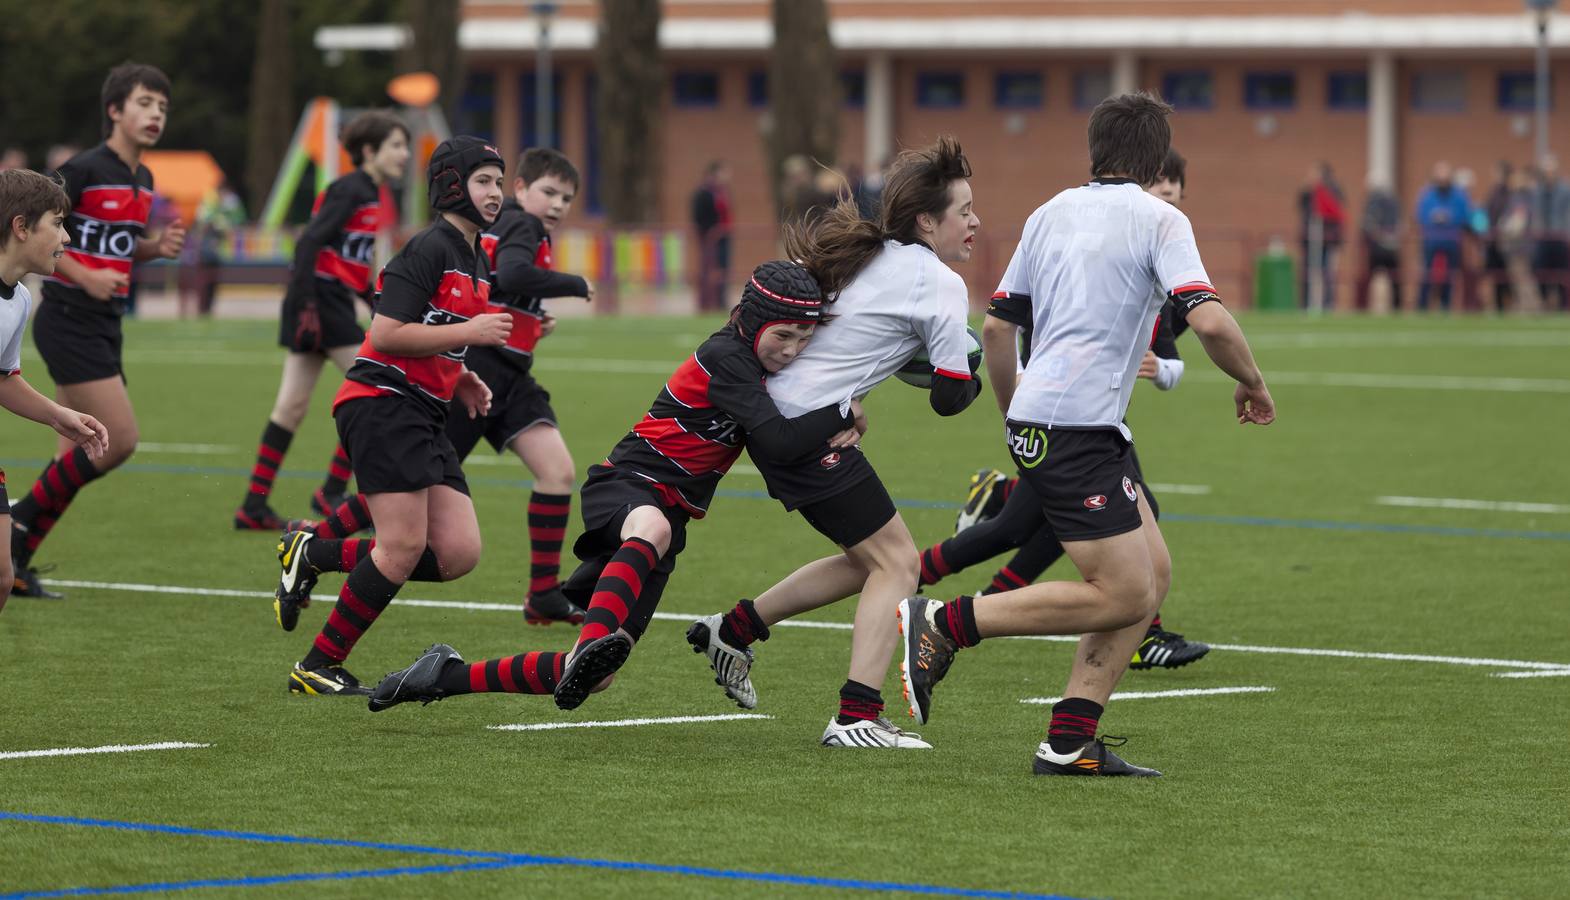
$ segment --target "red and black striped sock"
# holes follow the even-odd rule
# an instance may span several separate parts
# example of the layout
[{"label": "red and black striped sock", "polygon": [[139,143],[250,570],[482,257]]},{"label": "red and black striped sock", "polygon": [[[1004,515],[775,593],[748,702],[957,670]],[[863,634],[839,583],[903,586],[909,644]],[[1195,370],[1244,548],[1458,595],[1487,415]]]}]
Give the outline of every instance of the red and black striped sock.
[{"label": "red and black striped sock", "polygon": [[571,494],[547,494],[536,491],[531,493],[527,513],[528,529],[531,548],[531,569],[529,590],[530,596],[559,586],[560,556],[571,508]]},{"label": "red and black striped sock", "polygon": [[578,637],[577,647],[617,631],[626,620],[643,588],[643,584],[661,557],[652,543],[635,537],[625,541],[601,572],[592,595],[585,622]]},{"label": "red and black striped sock", "polygon": [[719,630],[721,640],[734,647],[745,647],[756,641],[766,641],[770,634],[769,629],[755,609],[753,602],[749,599],[742,599],[733,610],[727,613],[722,617]]},{"label": "red and black striped sock", "polygon": [[257,458],[251,475],[249,490],[244,505],[248,510],[266,506],[275,478],[294,436],[293,432],[269,420],[264,430],[257,452]]},{"label": "red and black striped sock", "polygon": [[879,691],[867,685],[848,679],[840,690],[840,707],[835,721],[840,725],[850,725],[860,721],[875,720],[883,715],[884,703]]},{"label": "red and black striped sock", "polygon": [[1048,740],[1052,750],[1058,753],[1069,753],[1081,747],[1094,738],[1099,724],[1099,719],[1104,710],[1103,706],[1085,698],[1067,697],[1054,704],[1048,731]]},{"label": "red and black striped sock", "polygon": [[499,692],[546,695],[553,694],[560,679],[566,654],[555,652],[530,652],[502,658],[479,661],[474,663],[450,663],[438,677],[438,687],[448,695]]},{"label": "red and black striped sock", "polygon": [[78,447],[48,465],[30,491],[10,511],[14,522],[25,531],[21,541],[23,555],[21,561],[25,565],[58,521],[81,488],[102,474],[96,468],[84,449]]},{"label": "red and black striped sock", "polygon": [[962,596],[951,602],[943,605],[934,618],[937,630],[952,641],[959,647],[972,647],[981,640],[975,617],[975,599],[969,596]]},{"label": "red and black striped sock", "polygon": [[925,585],[934,584],[952,572],[944,558],[943,544],[939,543],[921,552],[920,559],[920,584]]},{"label": "red and black striped sock", "polygon": [[335,607],[302,664],[306,668],[318,668],[324,665],[344,662],[358,641],[391,602],[402,585],[388,579],[376,566],[374,558],[367,554],[349,573]]},{"label": "red and black striped sock", "polygon": [[375,539],[315,539],[306,544],[305,552],[306,562],[317,572],[351,572],[364,559],[368,556],[375,545]]},{"label": "red and black striped sock", "polygon": [[315,526],[314,533],[318,538],[344,538],[371,527],[373,523],[363,494],[357,494],[350,497]]},{"label": "red and black striped sock", "polygon": [[329,465],[328,474],[322,485],[322,492],[329,497],[337,497],[346,494],[348,482],[352,475],[349,459],[344,448],[340,442],[336,448]]},{"label": "red and black striped sock", "polygon": [[1027,586],[1028,582],[1007,566],[1003,566],[995,575],[991,582],[981,593],[987,595],[1020,589]]}]

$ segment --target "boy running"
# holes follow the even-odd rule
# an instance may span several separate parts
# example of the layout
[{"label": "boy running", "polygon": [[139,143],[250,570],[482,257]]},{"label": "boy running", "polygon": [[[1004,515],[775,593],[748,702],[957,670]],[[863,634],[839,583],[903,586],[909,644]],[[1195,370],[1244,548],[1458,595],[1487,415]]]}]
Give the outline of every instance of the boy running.
[{"label": "boy running", "polygon": [[[28,274],[52,275],[70,237],[63,223],[72,208],[70,199],[56,182],[29,169],[0,170],[0,264],[0,406],[17,415],[53,427],[63,439],[82,448],[87,459],[99,459],[108,447],[108,432],[95,418],[61,406],[40,394],[22,378],[20,354],[31,298],[21,279]],[[0,611],[12,591],[11,563],[7,559],[0,567]],[[10,505],[5,490],[5,474],[0,469],[0,525],[9,531]]]},{"label": "boy running", "polygon": [[[289,524],[268,505],[273,482],[295,434],[309,410],[311,396],[326,361],[330,360],[342,371],[348,371],[365,334],[356,320],[355,297],[367,297],[371,288],[371,270],[377,234],[394,223],[383,222],[382,185],[402,177],[410,155],[409,132],[396,115],[375,110],[357,115],[345,128],[340,141],[358,168],[334,181],[317,199],[311,220],[297,242],[290,279],[282,305],[279,344],[287,351],[276,401],[261,439],[248,491],[233,520],[235,529],[281,531]],[[343,502],[350,471],[341,444],[336,450],[325,482],[311,497],[312,510],[327,515]]]},{"label": "boy running", "polygon": [[170,98],[169,79],[153,66],[127,63],[112,69],[102,87],[100,104],[105,142],[70,159],[59,168],[71,206],[67,226],[71,239],[53,274],[44,280],[43,299],[34,320],[34,342],[56,387],[56,398],[66,406],[91,414],[115,434],[115,444],[96,457],[71,439],[61,437],[59,455],[12,510],[11,550],[15,592],[29,596],[57,596],[44,590],[31,563],[36,552],[83,486],[125,462],[136,449],[139,434],[122,364],[122,316],[126,308],[133,262],[179,257],[186,231],[178,219],[156,234],[146,232],[153,199],[153,175],[140,161],[143,152],[155,145],[165,130]]},{"label": "boy running", "polygon": [[[1142,92],[1109,98],[1094,110],[1089,127],[1092,182],[1061,193],[1032,213],[994,301],[982,335],[990,370],[1008,431],[1008,446],[1023,479],[1039,495],[1044,515],[1084,578],[1084,582],[1047,582],[993,595],[981,604],[966,596],[945,605],[919,596],[900,601],[899,618],[905,637],[904,679],[912,714],[919,723],[930,718],[933,687],[946,675],[956,651],[997,635],[1081,634],[1069,680],[1034,759],[1035,774],[1153,776],[1161,773],[1124,762],[1097,735],[1100,716],[1170,585],[1171,559],[1139,481],[1123,416],[1162,301],[1158,289],[1183,311],[1212,361],[1239,382],[1233,397],[1239,423],[1272,423],[1274,404],[1241,331],[1210,286],[1186,216],[1143,190],[1155,180],[1170,145],[1169,106]],[[1014,346],[1018,329],[1032,327],[1030,358],[1016,388]]]}]

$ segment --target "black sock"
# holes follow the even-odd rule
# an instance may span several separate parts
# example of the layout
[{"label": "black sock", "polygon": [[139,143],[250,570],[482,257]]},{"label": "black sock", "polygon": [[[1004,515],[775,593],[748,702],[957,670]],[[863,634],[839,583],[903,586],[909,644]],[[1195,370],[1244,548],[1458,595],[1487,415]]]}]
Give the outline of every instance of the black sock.
[{"label": "black sock", "polygon": [[276,476],[294,436],[293,432],[269,420],[260,439],[256,461],[251,475],[250,486],[242,507],[253,511],[265,508]]},{"label": "black sock", "polygon": [[440,582],[445,580],[441,571],[441,567],[433,550],[427,546],[415,566],[409,577],[409,581],[428,582]]},{"label": "black sock", "polygon": [[734,647],[745,647],[756,641],[763,641],[768,639],[770,631],[757,612],[752,601],[748,599],[742,599],[734,609],[722,616],[718,634],[722,641]]},{"label": "black sock", "polygon": [[850,725],[860,721],[874,720],[882,716],[884,707],[883,699],[879,691],[867,685],[848,679],[840,690],[840,709],[835,721],[841,725]]},{"label": "black sock", "polygon": [[944,605],[933,618],[938,632],[962,648],[975,646],[981,639],[975,617],[975,599],[969,596],[962,596],[951,602]]},{"label": "black sock", "polygon": [[1068,753],[1078,749],[1094,739],[1104,707],[1085,698],[1067,697],[1052,706],[1052,716],[1049,726],[1048,739],[1051,749],[1057,753]]}]

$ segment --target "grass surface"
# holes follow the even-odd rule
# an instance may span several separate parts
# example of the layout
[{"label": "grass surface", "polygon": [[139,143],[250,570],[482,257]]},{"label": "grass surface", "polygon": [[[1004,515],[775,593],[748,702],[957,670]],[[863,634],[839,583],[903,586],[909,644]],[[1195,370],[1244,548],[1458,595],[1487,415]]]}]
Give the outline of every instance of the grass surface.
[{"label": "grass surface", "polygon": [[[852,889],[518,860],[524,854],[1077,896],[1564,896],[1570,883],[1566,677],[1494,678],[1522,667],[1462,664],[1483,657],[1570,665],[1570,320],[1254,318],[1244,320],[1281,411],[1269,430],[1232,425],[1229,387],[1188,338],[1189,375],[1174,393],[1138,387],[1130,418],[1150,481],[1209,492],[1159,492],[1177,576],[1163,615],[1170,627],[1215,644],[1461,658],[1440,662],[1220,649],[1184,670],[1129,673],[1125,691],[1268,685],[1273,693],[1113,701],[1104,727],[1131,737],[1125,756],[1167,772],[1156,781],[1031,779],[1028,766],[1048,713],[1019,700],[1058,694],[1069,666],[1068,643],[997,639],[966,653],[939,692],[930,753],[838,753],[815,746],[847,666],[847,630],[780,627],[753,672],[766,719],[557,731],[490,731],[488,725],[736,713],[682,639],[683,620],[658,619],[612,690],[565,714],[544,697],[478,696],[369,715],[361,703],[288,696],[284,679],[327,613],[321,602],[287,635],[272,622],[273,537],[229,529],[279,374],[270,322],[128,323],[127,364],[145,446],[124,469],[85,489],[37,557],[60,580],[197,589],[183,593],[76,586],[62,603],[14,597],[0,616],[0,751],[175,741],[209,743],[204,749],[0,761],[0,811],[482,851],[501,869],[202,889],[210,895],[415,896],[831,895]],[[144,832],[0,819],[0,893],[471,864],[475,857]],[[715,321],[611,319],[569,322],[546,344],[540,366],[580,469],[602,458]],[[922,546],[946,536],[970,471],[1007,462],[991,393],[956,419],[934,418],[920,392],[892,382],[870,397],[868,451]],[[723,609],[833,548],[765,496],[760,478],[740,471],[726,479],[709,519],[694,524],[661,613],[699,615]],[[350,666],[370,681],[440,639],[473,658],[568,645],[571,632],[525,628],[516,611],[395,606],[357,647]],[[403,597],[519,604],[527,580],[526,471],[482,449],[468,468],[487,546],[479,569],[455,584],[407,586]],[[279,511],[299,516],[333,449],[326,382],[274,492]],[[9,418],[0,447],[13,499],[25,492],[53,447],[47,430]],[[1559,504],[1558,512],[1387,507],[1375,501],[1385,495]],[[992,574],[977,568],[935,587],[940,596],[971,591]],[[849,623],[848,602],[811,615],[813,622]],[[42,364],[28,356],[27,377],[47,389]]]}]

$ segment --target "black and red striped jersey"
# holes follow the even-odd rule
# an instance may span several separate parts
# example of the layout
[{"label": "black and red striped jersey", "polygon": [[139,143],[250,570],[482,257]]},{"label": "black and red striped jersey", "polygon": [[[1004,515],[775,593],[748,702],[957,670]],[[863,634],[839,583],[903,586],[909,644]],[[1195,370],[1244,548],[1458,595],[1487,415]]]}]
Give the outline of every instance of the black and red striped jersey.
[{"label": "black and red striped jersey", "polygon": [[[486,276],[487,268],[477,242],[470,243],[458,229],[442,218],[413,237],[383,270],[377,283],[380,296],[375,313],[398,321],[441,326],[461,323],[487,311],[490,283]],[[376,350],[368,333],[334,401],[334,408],[352,399],[395,394],[410,397],[439,419],[444,417],[464,365],[467,346],[426,357],[395,356]]]},{"label": "black and red striped jersey", "polygon": [[703,518],[719,482],[744,449],[785,462],[815,451],[836,433],[851,426],[851,417],[841,414],[836,403],[786,420],[765,388],[765,371],[748,343],[728,324],[705,341],[668,379],[645,417],[614,447],[605,464],[655,483],[666,503],[684,508],[693,518]]},{"label": "black and red striped jersey", "polygon": [[[137,243],[144,236],[153,204],[153,176],[146,166],[138,164],[135,172],[105,143],[72,157],[58,169],[72,206],[67,225],[71,240],[64,253],[77,264],[94,269],[110,268],[130,277]],[[62,272],[46,277],[42,296],[47,300],[61,302],[98,314],[123,315],[128,288],[118,289],[109,303],[94,300]]]},{"label": "black and red striped jersey", "polygon": [[544,312],[541,300],[548,297],[587,296],[588,287],[584,277],[553,271],[552,241],[540,219],[524,210],[513,198],[508,198],[490,229],[482,237],[482,243],[491,264],[493,275],[492,312],[508,313],[514,320],[507,344],[499,350],[512,364],[526,371],[530,366],[534,349],[540,338]]},{"label": "black and red striped jersey", "polygon": [[289,288],[290,296],[303,297],[343,289],[365,297],[371,286],[371,271],[377,233],[385,226],[381,192],[371,177],[360,169],[336,179],[316,198],[311,220],[297,241]]}]

